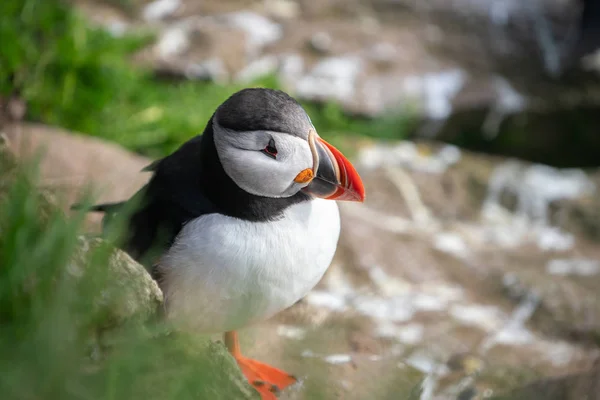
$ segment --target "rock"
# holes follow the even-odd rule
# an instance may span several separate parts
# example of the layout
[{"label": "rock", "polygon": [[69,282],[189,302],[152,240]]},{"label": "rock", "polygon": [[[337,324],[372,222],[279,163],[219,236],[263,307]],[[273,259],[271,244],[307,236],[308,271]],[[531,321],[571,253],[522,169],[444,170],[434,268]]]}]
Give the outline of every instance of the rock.
[{"label": "rock", "polygon": [[17,96],[10,96],[5,98],[0,96],[0,127],[7,123],[14,122],[18,122],[22,120],[25,115],[27,108],[25,101],[21,98]]},{"label": "rock", "polygon": [[[28,159],[41,151],[42,155],[40,162],[40,182],[43,187],[51,190],[64,201],[59,202],[65,209],[79,200],[86,187],[90,189],[98,202],[119,201],[130,197],[148,181],[149,175],[140,171],[150,163],[149,159],[134,154],[123,149],[119,146],[96,138],[75,134],[62,129],[28,123],[6,125],[4,132],[9,143],[9,149],[16,159],[20,161]],[[102,216],[92,213],[88,216],[91,226],[98,226]]]},{"label": "rock", "polygon": [[331,48],[332,40],[331,36],[326,32],[316,32],[310,39],[309,45],[312,49],[319,53],[325,54],[329,53]]},{"label": "rock", "polygon": [[299,3],[292,0],[266,0],[264,3],[264,8],[267,13],[271,16],[275,18],[285,19],[289,19],[298,17],[300,13],[300,7]]},{"label": "rock", "polygon": [[173,13],[179,8],[181,4],[181,0],[156,0],[146,5],[143,9],[142,16],[145,20],[150,21],[154,21],[158,20],[163,19]]},{"label": "rock", "polygon": [[159,34],[159,39],[152,47],[144,49],[135,56],[135,60],[141,64],[151,66],[160,76],[179,77],[183,79],[195,79],[210,80],[218,82],[227,82],[247,65],[250,59],[247,50],[249,44],[246,32],[225,20],[209,17],[191,17],[165,27]]},{"label": "rock", "polygon": [[372,60],[379,64],[384,65],[389,65],[393,63],[397,56],[398,51],[395,46],[390,43],[386,42],[374,44],[374,47],[368,50],[368,57]]},{"label": "rock", "polygon": [[[369,116],[409,112],[415,120],[413,135],[423,135],[477,150],[491,151],[562,166],[595,166],[600,143],[593,128],[599,124],[598,116],[600,79],[593,54],[600,42],[594,27],[597,11],[590,0],[543,0],[532,2],[508,0],[481,1],[459,0],[452,3],[436,0],[416,2],[412,0],[322,1],[314,4],[309,1],[272,0],[261,2],[237,2],[177,0],[135,1],[137,20],[105,12],[106,6],[91,5],[83,1],[77,2],[92,18],[117,34],[132,26],[148,25],[160,31],[158,43],[140,54],[139,59],[153,67],[160,75],[185,79],[207,79],[219,82],[245,81],[259,75],[254,70],[274,72],[272,59],[295,53],[304,67],[299,76],[291,78],[282,70],[279,74],[287,90],[303,98],[320,102],[334,100],[351,113]],[[341,68],[338,59],[356,58]]]},{"label": "rock", "polygon": [[293,88],[299,78],[300,79],[304,70],[304,61],[301,55],[295,54],[286,54],[282,56],[280,62],[279,77],[285,87],[294,89]]},{"label": "rock", "polygon": [[493,400],[578,400],[596,400],[600,399],[600,358],[589,370],[564,376],[541,379],[502,395],[492,397]]},{"label": "rock", "polygon": [[163,59],[184,53],[189,48],[190,44],[188,37],[188,33],[184,26],[175,26],[164,31],[156,45],[156,50],[160,58]]},{"label": "rock", "polygon": [[271,21],[267,18],[259,14],[247,11],[238,11],[240,12],[231,13],[218,16],[218,20],[222,21],[227,25],[242,31],[246,34],[246,39],[247,45],[246,52],[251,57],[255,57],[263,48],[280,40],[283,35],[283,28],[278,24]]},{"label": "rock", "polygon": [[193,80],[211,80],[217,82],[222,82],[226,81],[228,77],[228,73],[221,59],[217,58],[212,58],[200,63],[187,65],[183,71],[186,78]]},{"label": "rock", "polygon": [[355,57],[347,56],[349,57],[336,57],[326,58],[313,67],[311,71],[297,82],[295,89],[296,94],[302,98],[323,101],[330,99],[335,99],[341,101],[353,98],[356,88],[356,80],[361,71],[362,67],[361,60]]},{"label": "rock", "polygon": [[[533,229],[536,212],[526,211],[527,218],[519,218],[517,202],[501,195],[493,200],[498,211],[493,215],[484,214],[491,194],[497,187],[492,176],[506,161],[421,141],[369,146],[358,151],[356,165],[364,180],[369,197],[364,205],[340,203],[343,226],[337,255],[332,266],[319,286],[296,306],[276,317],[272,323],[298,324],[302,320],[311,327],[303,337],[294,339],[293,348],[303,349],[306,360],[356,360],[367,356],[378,367],[386,358],[410,365],[423,374],[421,396],[444,399],[473,398],[506,392],[539,377],[569,374],[591,361],[600,352],[593,343],[600,317],[593,292],[600,290],[594,263],[578,261],[600,259],[599,249],[588,245],[585,235],[573,234],[572,248],[549,250],[537,243],[544,232]],[[570,212],[564,202],[580,200],[588,195],[593,172],[541,168],[523,163],[516,176],[525,177],[524,170],[547,171],[560,184],[556,192],[532,191],[528,196],[545,207],[547,229],[567,229],[555,216]],[[332,325],[338,327],[340,339],[320,352],[310,337],[323,339]],[[365,393],[355,389],[347,398],[363,398]],[[558,262],[568,266],[567,274],[552,261],[559,254]],[[521,193],[529,184],[519,180],[517,193]],[[559,276],[548,274],[548,265],[563,274]],[[255,328],[259,335],[270,335],[265,329]],[[275,340],[264,338],[272,350]],[[316,318],[300,317],[306,314],[320,316]],[[330,370],[346,364],[329,365]],[[572,262],[570,256],[582,254]]]},{"label": "rock", "polygon": [[104,328],[122,324],[133,320],[142,321],[157,313],[163,303],[163,295],[157,284],[143,266],[135,261],[123,251],[116,249],[109,250],[106,243],[99,239],[90,239],[80,236],[78,249],[72,258],[68,268],[69,273],[75,277],[79,277],[83,275],[87,266],[88,259],[100,251],[109,251],[108,264],[102,267],[102,272],[104,276],[102,297],[94,300],[95,311],[90,309],[90,313],[102,315],[104,319],[100,324]]},{"label": "rock", "polygon": [[259,400],[260,396],[247,382],[233,358],[222,343],[214,343],[203,338],[199,340],[197,336],[178,332],[173,332],[149,337],[141,335],[114,348],[114,353],[107,376],[123,371],[119,379],[115,379],[111,388],[111,394],[121,399],[132,395],[146,398],[165,399],[175,397],[179,399],[205,399],[226,400],[230,399],[251,400]]},{"label": "rock", "polygon": [[249,64],[236,75],[236,80],[240,82],[247,83],[251,82],[259,78],[267,76],[275,73],[279,65],[279,60],[274,56],[264,56],[254,61]]}]

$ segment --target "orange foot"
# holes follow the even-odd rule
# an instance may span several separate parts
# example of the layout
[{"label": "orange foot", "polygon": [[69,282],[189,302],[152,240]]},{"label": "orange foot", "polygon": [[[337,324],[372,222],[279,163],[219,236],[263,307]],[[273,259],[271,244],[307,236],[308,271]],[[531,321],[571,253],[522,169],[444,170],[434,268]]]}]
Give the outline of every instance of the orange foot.
[{"label": "orange foot", "polygon": [[242,356],[240,350],[236,332],[227,332],[225,335],[225,341],[226,345],[236,360],[242,372],[253,387],[258,391],[261,396],[262,400],[276,400],[279,393],[287,387],[298,381],[295,377],[279,369],[249,358]]},{"label": "orange foot", "polygon": [[287,387],[298,381],[295,377],[281,370],[258,361],[241,356],[235,357],[243,373],[251,385],[260,393],[263,400],[272,400],[277,398],[277,394]]}]

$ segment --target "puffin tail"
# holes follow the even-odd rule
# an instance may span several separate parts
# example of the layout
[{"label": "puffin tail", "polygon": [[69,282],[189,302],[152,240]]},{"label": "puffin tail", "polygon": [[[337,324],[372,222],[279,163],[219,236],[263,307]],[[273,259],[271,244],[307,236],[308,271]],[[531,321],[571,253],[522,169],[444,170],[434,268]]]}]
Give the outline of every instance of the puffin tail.
[{"label": "puffin tail", "polygon": [[71,210],[80,210],[85,209],[90,212],[100,212],[109,213],[118,211],[125,203],[124,200],[123,202],[105,203],[94,205],[88,207],[84,204],[78,203],[71,205]]}]

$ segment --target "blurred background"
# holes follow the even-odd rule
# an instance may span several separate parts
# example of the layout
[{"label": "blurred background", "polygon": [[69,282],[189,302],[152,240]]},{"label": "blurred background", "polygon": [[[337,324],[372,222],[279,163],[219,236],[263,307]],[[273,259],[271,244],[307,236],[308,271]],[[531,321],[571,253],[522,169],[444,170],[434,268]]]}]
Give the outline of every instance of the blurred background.
[{"label": "blurred background", "polygon": [[[253,398],[236,374],[208,364],[209,374],[198,366],[197,348],[154,342],[153,312],[162,295],[138,265],[124,258],[118,262],[80,234],[99,231],[99,216],[71,213],[67,206],[91,191],[97,201],[119,201],[131,195],[149,179],[140,169],[201,132],[216,107],[234,92],[249,85],[283,89],[303,102],[319,134],[351,156],[367,187],[365,204],[340,204],[343,224],[338,252],[331,268],[316,289],[288,311],[243,332],[242,344],[249,355],[282,367],[303,378],[304,384],[282,395],[282,399],[591,399],[600,399],[600,52],[600,2],[589,0],[3,0],[0,5],[0,324],[0,387],[8,399]],[[39,170],[18,171],[35,154]],[[210,346],[199,352],[213,359],[226,356]],[[115,282],[104,278],[107,262],[119,277]]]}]

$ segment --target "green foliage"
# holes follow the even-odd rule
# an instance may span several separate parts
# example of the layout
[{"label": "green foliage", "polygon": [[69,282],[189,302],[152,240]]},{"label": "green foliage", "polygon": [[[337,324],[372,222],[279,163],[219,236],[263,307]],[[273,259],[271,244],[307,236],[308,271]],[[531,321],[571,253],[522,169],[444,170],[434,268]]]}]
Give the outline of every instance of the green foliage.
[{"label": "green foliage", "polygon": [[134,78],[135,73],[126,66],[126,56],[146,42],[148,38],[132,36],[117,40],[104,31],[91,28],[64,3],[59,0],[16,0],[0,2],[0,35],[2,42],[0,53],[0,94],[18,94],[27,101],[29,118],[86,132],[91,131],[104,119],[103,110]]},{"label": "green foliage", "polygon": [[[233,93],[248,85],[185,81],[176,83],[157,80],[150,71],[133,67],[129,60],[132,54],[153,39],[149,34],[131,34],[116,38],[102,29],[92,28],[64,2],[59,0],[13,0],[0,2],[0,35],[2,42],[0,49],[0,95],[18,94],[26,100],[28,107],[27,119],[60,126],[83,133],[105,138],[119,143],[132,150],[155,157],[163,156],[177,148],[184,141],[201,132],[217,106]],[[304,104],[321,135],[337,144],[350,133],[375,137],[396,138],[402,136],[405,128],[404,119],[390,118],[380,121],[360,120],[349,117],[335,104],[316,105]],[[278,80],[270,75],[249,85],[279,88]]]},{"label": "green foliage", "polygon": [[[246,398],[253,393],[245,384],[237,367],[222,345],[210,344],[205,339],[170,333],[157,318],[130,319],[128,323],[113,326],[107,325],[107,316],[116,303],[108,298],[117,286],[107,267],[114,250],[107,244],[99,245],[77,257],[82,242],[78,235],[84,214],[68,218],[43,196],[36,193],[37,168],[15,168],[3,163],[0,172],[0,371],[0,391],[3,399],[142,399],[217,399]],[[5,159],[0,150],[0,159]]]}]

